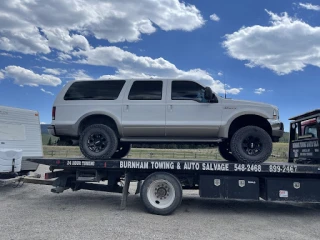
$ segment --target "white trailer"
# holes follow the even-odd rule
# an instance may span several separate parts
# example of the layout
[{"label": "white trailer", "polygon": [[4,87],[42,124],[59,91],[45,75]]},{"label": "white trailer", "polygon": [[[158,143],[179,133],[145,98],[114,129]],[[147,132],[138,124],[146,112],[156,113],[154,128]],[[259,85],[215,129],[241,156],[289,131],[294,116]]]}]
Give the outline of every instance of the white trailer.
[{"label": "white trailer", "polygon": [[[4,106],[0,106],[0,152],[11,151],[22,152],[21,174],[30,171],[34,171],[38,168],[38,164],[26,161],[26,159],[37,157],[42,158],[43,154],[42,139],[40,122],[39,113],[36,111],[25,109],[16,108]],[[3,158],[3,163],[5,160]]]}]

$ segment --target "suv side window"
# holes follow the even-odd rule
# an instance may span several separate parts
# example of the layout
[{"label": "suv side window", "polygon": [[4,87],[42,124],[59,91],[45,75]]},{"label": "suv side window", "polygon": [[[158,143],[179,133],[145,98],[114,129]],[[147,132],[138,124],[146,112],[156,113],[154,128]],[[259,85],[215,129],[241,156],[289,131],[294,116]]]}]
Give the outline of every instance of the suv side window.
[{"label": "suv side window", "polygon": [[69,88],[66,93],[64,97],[64,100],[113,100],[117,99],[125,83],[125,80],[112,80],[104,81],[96,80],[98,81],[92,80],[88,81],[82,81],[73,83]]},{"label": "suv side window", "polygon": [[130,100],[162,100],[162,90],[163,82],[161,81],[157,81],[153,80],[151,81],[136,81],[133,83],[129,93],[128,98]]},{"label": "suv side window", "polygon": [[190,81],[172,81],[171,99],[174,100],[193,100],[199,102],[208,102],[208,101],[205,97],[205,88],[198,84],[198,83]]}]

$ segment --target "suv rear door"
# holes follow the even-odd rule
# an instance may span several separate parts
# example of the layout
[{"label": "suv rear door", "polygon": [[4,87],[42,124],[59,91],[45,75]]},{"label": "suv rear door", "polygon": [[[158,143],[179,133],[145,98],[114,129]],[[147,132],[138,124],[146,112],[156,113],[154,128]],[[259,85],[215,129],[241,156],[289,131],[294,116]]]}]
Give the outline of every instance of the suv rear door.
[{"label": "suv rear door", "polygon": [[157,80],[129,80],[132,81],[128,85],[123,101],[122,108],[122,118],[123,136],[126,137],[165,137],[165,92],[167,85],[167,81]]}]

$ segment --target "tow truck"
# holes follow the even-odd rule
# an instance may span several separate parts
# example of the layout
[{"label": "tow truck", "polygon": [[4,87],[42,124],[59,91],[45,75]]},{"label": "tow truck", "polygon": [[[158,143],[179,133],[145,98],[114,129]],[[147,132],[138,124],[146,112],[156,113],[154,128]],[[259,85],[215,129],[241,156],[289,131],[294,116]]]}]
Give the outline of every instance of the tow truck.
[{"label": "tow truck", "polygon": [[200,197],[215,199],[233,199],[257,201],[304,202],[320,202],[320,166],[317,162],[320,158],[319,147],[319,137],[320,110],[314,110],[291,118],[288,162],[266,162],[262,164],[242,164],[235,162],[212,160],[203,161],[199,160],[149,159],[122,159],[92,160],[81,158],[69,158],[27,159],[29,161],[50,166],[50,172],[45,173],[44,179],[29,179],[28,182],[52,185],[51,192],[60,193],[68,189],[75,191],[82,189],[98,191],[113,192],[121,194],[121,200],[120,209],[125,209],[128,196],[130,183],[137,182],[137,188],[134,194],[139,194],[146,211],[153,214],[164,215],[172,214],[181,204],[183,196],[183,190],[190,189],[197,190]]}]

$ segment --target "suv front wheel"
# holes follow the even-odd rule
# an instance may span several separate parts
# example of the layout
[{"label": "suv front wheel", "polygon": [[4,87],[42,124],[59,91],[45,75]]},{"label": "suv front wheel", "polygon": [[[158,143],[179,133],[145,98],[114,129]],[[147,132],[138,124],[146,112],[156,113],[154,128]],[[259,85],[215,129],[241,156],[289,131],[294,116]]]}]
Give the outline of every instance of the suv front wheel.
[{"label": "suv front wheel", "polygon": [[230,145],[232,154],[238,161],[240,163],[259,164],[265,162],[269,158],[272,153],[273,144],[270,135],[263,129],[259,127],[255,126],[247,126],[241,128],[235,132],[236,133],[232,136]]},{"label": "suv front wheel", "polygon": [[118,139],[113,129],[106,125],[102,124],[94,124],[85,128],[80,135],[80,139],[79,143],[80,149],[82,153],[85,157],[93,160],[106,159],[110,158],[116,151],[118,146]]}]

